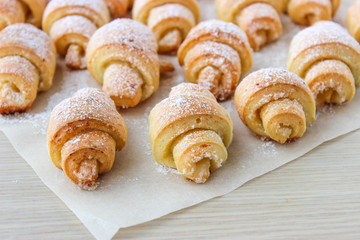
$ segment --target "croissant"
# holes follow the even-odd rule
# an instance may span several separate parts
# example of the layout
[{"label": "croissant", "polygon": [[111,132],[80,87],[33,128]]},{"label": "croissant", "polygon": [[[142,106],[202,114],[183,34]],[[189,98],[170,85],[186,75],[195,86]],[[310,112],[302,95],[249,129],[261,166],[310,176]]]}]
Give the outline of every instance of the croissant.
[{"label": "croissant", "polygon": [[54,41],[57,48],[57,51],[60,55],[65,56],[65,61],[68,68],[75,69],[86,69],[85,53],[89,39],[96,30],[98,28],[110,21],[109,11],[104,0],[51,0],[45,10],[43,20],[43,30],[48,33]]},{"label": "croissant", "polygon": [[297,75],[281,69],[274,69],[273,68],[260,70],[249,75],[239,84],[235,93],[235,105],[241,119],[246,126],[255,134],[262,137],[269,138],[281,143],[302,137],[311,121],[315,119],[315,101],[309,88],[301,78]]},{"label": "croissant", "polygon": [[42,16],[45,8],[49,0],[0,0],[0,31],[7,26],[16,23],[21,23],[26,22],[34,25],[40,28],[41,26]]},{"label": "croissant", "polygon": [[51,87],[56,65],[56,54],[55,47],[51,39],[43,32],[32,25],[25,23],[17,23],[7,27],[0,32],[0,114],[8,114],[25,111],[30,108],[39,91],[46,91]]},{"label": "croissant", "polygon": [[80,89],[72,98],[65,99],[52,110],[47,136],[47,141],[50,157],[55,166],[63,170],[70,180],[83,189],[93,189],[99,174],[105,173],[111,170],[114,162],[116,150],[120,151],[125,146],[127,137],[127,128],[123,119],[117,111],[113,102],[108,96],[99,90],[91,88]]},{"label": "croissant", "polygon": [[223,107],[217,103],[213,95],[207,90],[199,85],[188,83],[183,83],[172,89],[168,98],[162,101],[153,108],[149,117],[149,125],[150,137],[154,158],[160,164],[177,169],[184,178],[189,179],[197,183],[204,183],[209,177],[211,173],[223,165],[227,158],[227,148],[231,143],[233,135],[233,127],[231,119],[229,115]]},{"label": "croissant", "polygon": [[310,27],[305,29],[297,34],[293,39],[290,46],[288,64],[288,70],[295,73],[304,79],[313,93],[316,100],[317,107],[320,107],[327,103],[334,104],[341,104],[349,101],[353,98],[355,91],[355,84],[360,85],[360,44],[348,34],[344,28],[334,22],[326,21],[321,21]]},{"label": "croissant", "polygon": [[119,18],[123,17],[126,13],[128,9],[130,4],[130,0],[105,0],[108,6],[111,13],[113,19]]},{"label": "croissant", "polygon": [[160,70],[159,61],[157,53],[157,44],[153,35],[149,29],[143,24],[133,20],[127,19],[117,19],[97,30],[90,40],[86,55],[88,69],[94,78],[101,84],[103,84],[103,90],[114,100],[117,107],[134,107],[140,102],[150,97],[159,88],[159,80]]},{"label": "croissant", "polygon": [[169,53],[177,50],[183,40],[187,35],[191,28],[195,26],[200,20],[200,11],[196,0],[138,0],[134,2],[133,13],[133,19],[142,22],[148,26],[154,34],[159,46],[158,53]]},{"label": "croissant", "polygon": [[347,13],[347,25],[352,36],[359,42],[360,42],[360,0],[355,0],[349,9]]},{"label": "croissant", "polygon": [[201,23],[192,29],[187,37],[180,47],[178,53],[178,57],[180,65],[185,65],[185,75],[188,81],[193,83],[197,83],[212,92],[217,99],[222,101],[230,97],[238,84],[241,73],[245,73],[249,71],[252,65],[252,51],[245,33],[239,28],[236,25],[218,20],[210,20]]},{"label": "croissant", "polygon": [[216,0],[216,8],[219,19],[237,24],[248,36],[251,47],[256,51],[257,51],[264,45],[269,42],[274,41],[280,38],[282,34],[282,26],[279,15],[284,9],[284,4],[282,0],[264,0],[260,1],[254,0]]},{"label": "croissant", "polygon": [[335,15],[340,4],[342,0],[288,0],[287,11],[291,19],[296,23],[307,25],[311,25],[318,21],[325,20],[330,20]]}]

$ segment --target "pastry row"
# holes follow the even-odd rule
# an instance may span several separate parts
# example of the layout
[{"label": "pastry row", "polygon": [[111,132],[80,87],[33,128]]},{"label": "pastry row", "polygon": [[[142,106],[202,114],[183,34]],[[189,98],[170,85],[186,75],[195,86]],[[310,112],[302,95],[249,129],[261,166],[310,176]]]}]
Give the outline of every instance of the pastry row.
[{"label": "pastry row", "polygon": [[[355,93],[355,85],[360,84],[360,44],[339,25],[333,22],[323,21],[298,33],[292,41],[289,53],[288,71],[280,69],[263,69],[250,74],[239,83],[234,85],[235,93],[234,101],[240,117],[246,127],[258,136],[275,140],[280,143],[292,141],[302,137],[310,123],[315,119],[316,107],[320,108],[325,104],[342,104],[351,100]],[[192,30],[180,49],[179,53],[184,52],[184,56],[179,55],[179,59],[197,63],[192,67],[206,72],[193,75],[205,75],[203,81],[217,82],[216,91],[205,83],[193,84],[182,84],[173,88],[169,96],[154,107],[149,116],[149,134],[154,158],[160,164],[177,169],[182,176],[201,184],[209,178],[210,173],[223,165],[227,158],[227,148],[231,143],[233,135],[233,126],[231,118],[224,108],[218,103],[216,97],[218,92],[225,89],[226,83],[223,71],[229,71],[229,77],[235,75],[231,63],[239,69],[243,68],[242,54],[246,54],[246,49],[240,43],[233,47],[232,42],[241,42],[242,31],[233,24],[220,21],[211,20],[200,24]],[[93,187],[99,174],[109,171],[114,161],[115,151],[123,148],[126,142],[127,130],[123,119],[116,110],[117,102],[111,100],[113,96],[94,89],[82,89],[74,97],[63,101],[53,111],[49,125],[48,136],[49,151],[54,164],[63,170],[70,179],[83,188]],[[127,59],[137,59],[130,63],[123,59],[94,65],[110,68],[104,70],[106,76],[119,75],[114,79],[121,79],[114,87],[118,86],[127,81],[135,81],[131,88],[135,90],[137,76],[129,70],[142,71],[135,66],[139,60],[143,69],[148,63],[153,68],[151,59],[144,62],[135,49],[141,41],[139,34],[129,35],[129,32],[118,32],[117,27],[124,29],[131,24],[142,25],[132,20],[117,20],[108,25],[111,33],[116,33],[116,39],[122,39],[121,52],[125,52]],[[107,47],[103,52],[99,52],[100,60],[108,56]],[[113,41],[104,29],[100,36],[107,36],[106,40]],[[209,53],[196,56],[198,50],[203,51],[208,49]],[[212,58],[221,63],[217,67],[212,64]],[[109,52],[113,53],[114,41],[109,46]],[[104,40],[96,39],[96,43],[101,45]],[[229,56],[238,60],[230,63]],[[221,73],[218,80],[217,70]],[[128,77],[121,75],[124,71]],[[142,53],[148,48],[143,47]]]},{"label": "pastry row", "polygon": [[[129,0],[5,0],[0,0],[0,30],[13,23],[26,22],[31,23],[38,27],[42,27],[54,40],[59,54],[66,56],[68,67],[76,69],[82,69],[86,66],[79,56],[83,55],[90,37],[96,29],[107,23],[112,19],[123,17],[128,9],[134,5],[132,13],[133,19],[141,22],[148,26],[155,36],[159,53],[170,53],[176,51],[189,32],[200,20],[200,9],[196,0],[138,0],[134,1]],[[215,0],[217,13],[220,20],[236,23],[247,35],[251,46],[256,52],[266,43],[279,39],[282,34],[282,25],[280,19],[280,13],[287,13],[294,22],[301,24],[309,25],[322,20],[330,20],[335,14],[341,3],[341,0],[241,0]],[[348,26],[354,37],[359,38],[360,25],[359,20],[360,0],[356,0],[349,10],[348,15]]]}]

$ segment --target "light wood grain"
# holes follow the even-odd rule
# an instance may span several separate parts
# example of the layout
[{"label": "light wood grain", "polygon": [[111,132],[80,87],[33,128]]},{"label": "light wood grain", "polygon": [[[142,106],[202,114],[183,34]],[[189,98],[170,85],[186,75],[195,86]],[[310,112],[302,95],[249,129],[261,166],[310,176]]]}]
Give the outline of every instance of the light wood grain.
[{"label": "light wood grain", "polygon": [[[141,225],[120,230],[115,239],[255,239],[360,239],[360,131],[357,131],[324,144],[297,160],[250,182],[229,194]],[[91,235],[75,216],[67,208],[41,181],[27,164],[15,151],[4,135],[0,132],[0,239],[93,239]]]}]

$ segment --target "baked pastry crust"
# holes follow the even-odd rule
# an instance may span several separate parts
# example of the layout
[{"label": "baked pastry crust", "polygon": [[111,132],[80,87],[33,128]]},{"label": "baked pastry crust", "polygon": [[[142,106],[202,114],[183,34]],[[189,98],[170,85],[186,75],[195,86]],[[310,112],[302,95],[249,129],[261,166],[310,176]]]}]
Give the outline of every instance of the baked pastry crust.
[{"label": "baked pastry crust", "polygon": [[114,19],[123,17],[126,13],[129,7],[130,3],[130,1],[128,0],[105,0],[108,6],[111,13],[112,18]]},{"label": "baked pastry crust", "polygon": [[114,162],[115,154],[115,150],[119,151],[125,146],[127,137],[127,128],[123,119],[117,111],[113,101],[105,94],[99,90],[91,88],[80,89],[72,98],[65,99],[53,109],[48,127],[47,140],[50,157],[55,166],[62,170],[75,184],[84,189],[91,189],[95,184],[98,174],[102,174],[110,171]]},{"label": "baked pastry crust", "polygon": [[104,92],[110,95],[117,107],[134,107],[140,102],[150,97],[154,92],[158,90],[159,84],[160,70],[159,59],[157,53],[157,45],[154,37],[150,30],[143,24],[133,20],[127,19],[117,19],[97,30],[90,40],[86,55],[88,69],[92,75],[103,87]]},{"label": "baked pastry crust", "polygon": [[349,9],[347,13],[347,24],[350,34],[360,43],[360,0],[355,0]]},{"label": "baked pastry crust", "polygon": [[216,8],[219,19],[237,24],[247,35],[251,46],[255,51],[259,51],[261,47],[268,43],[276,40],[280,38],[282,34],[282,25],[280,19],[279,14],[283,12],[285,8],[284,2],[280,0],[260,0],[262,1],[254,0],[216,0]]},{"label": "baked pastry crust", "polygon": [[231,143],[233,135],[233,125],[230,116],[222,106],[217,103],[213,95],[207,90],[199,85],[188,83],[183,83],[173,88],[168,98],[157,104],[152,110],[149,117],[149,123],[150,139],[155,160],[160,164],[177,169],[184,178],[192,180],[197,183],[204,183],[209,177],[211,172],[215,170],[225,163],[227,156],[227,148]]},{"label": "baked pastry crust", "polygon": [[237,88],[235,95],[235,104],[240,117],[243,122],[252,132],[258,136],[272,139],[280,143],[284,143],[302,137],[311,121],[315,120],[315,101],[309,88],[302,79],[298,76],[285,70],[269,68],[260,70],[251,74],[244,78]]},{"label": "baked pastry crust", "polygon": [[51,39],[43,32],[32,25],[25,23],[17,23],[7,27],[0,32],[0,114],[7,114],[26,111],[32,104],[36,97],[38,91],[45,91],[51,88],[56,65],[56,52],[55,47]]},{"label": "baked pastry crust", "polygon": [[198,4],[195,0],[137,0],[134,5],[133,12],[133,19],[141,22],[148,26],[154,34],[159,46],[158,53],[170,53],[176,51],[191,29],[193,27],[200,21],[200,12]]},{"label": "baked pastry crust", "polygon": [[288,0],[287,11],[291,19],[296,23],[307,25],[311,25],[319,21],[326,20],[330,20],[335,15],[340,4],[342,0]]},{"label": "baked pastry crust", "polygon": [[252,50],[249,44],[246,34],[238,27],[234,24],[218,20],[211,20],[202,22],[192,29],[178,51],[179,64],[185,66],[185,75],[188,81],[192,83],[197,83],[211,91],[218,100],[226,100],[232,95],[239,81],[241,74],[249,71],[252,65]]},{"label": "baked pastry crust", "polygon": [[110,16],[108,8],[106,4],[103,0],[79,0],[75,1],[71,0],[52,0],[47,6],[44,13],[43,24],[43,29],[53,38],[59,54],[65,56],[65,61],[68,68],[75,69],[85,69],[86,67],[85,54],[88,42],[93,33],[99,28],[110,21]]},{"label": "baked pastry crust", "polygon": [[22,23],[26,22],[34,25],[39,28],[41,27],[42,18],[44,10],[49,0],[0,0],[0,30],[4,28],[9,25],[16,23]]},{"label": "baked pastry crust", "polygon": [[316,99],[318,108],[327,103],[334,104],[341,104],[349,101],[353,98],[355,91],[355,84],[360,85],[360,46],[358,42],[348,34],[346,30],[336,23],[328,21],[316,22],[314,26],[307,28],[297,34],[293,39],[290,46],[288,62],[288,70],[295,73],[304,79],[311,89]]}]

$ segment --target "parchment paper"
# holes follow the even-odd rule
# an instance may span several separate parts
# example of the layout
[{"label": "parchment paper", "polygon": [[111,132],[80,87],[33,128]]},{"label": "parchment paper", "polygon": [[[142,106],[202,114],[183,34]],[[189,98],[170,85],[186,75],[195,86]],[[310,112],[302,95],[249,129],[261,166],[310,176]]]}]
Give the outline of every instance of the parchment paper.
[{"label": "parchment paper", "polygon": [[[351,103],[338,107],[330,107],[317,114],[317,119],[307,131],[304,137],[296,142],[282,146],[270,141],[266,142],[254,136],[244,127],[237,114],[232,100],[221,104],[230,112],[234,125],[234,140],[229,149],[229,158],[224,166],[211,175],[210,179],[206,184],[198,185],[185,180],[173,170],[157,165],[153,159],[148,136],[148,115],[153,106],[168,95],[172,86],[185,81],[182,69],[178,66],[176,57],[165,57],[177,66],[177,72],[162,77],[160,90],[147,101],[135,108],[121,111],[129,130],[128,140],[125,149],[117,154],[115,163],[111,172],[100,177],[100,186],[93,192],[81,191],[58,169],[51,162],[47,151],[46,140],[46,131],[51,110],[63,99],[69,97],[78,89],[89,86],[100,87],[87,71],[70,72],[64,66],[63,61],[59,59],[54,85],[49,92],[39,94],[30,112],[9,117],[0,117],[0,128],[6,135],[17,151],[31,166],[43,181],[76,215],[97,239],[111,239],[119,229],[146,222],[173,212],[230,192],[252,179],[275,169],[304,154],[324,142],[354,130],[360,128],[359,93]],[[284,34],[281,40],[264,48],[260,53],[255,53],[253,71],[266,67],[286,67],[289,41],[302,27],[294,25],[287,16],[281,16],[284,27]],[[200,0],[203,19],[216,18],[214,5],[212,0]],[[344,0],[335,20],[345,26],[345,14],[352,0]]]}]

